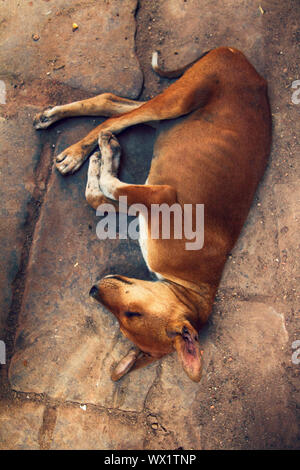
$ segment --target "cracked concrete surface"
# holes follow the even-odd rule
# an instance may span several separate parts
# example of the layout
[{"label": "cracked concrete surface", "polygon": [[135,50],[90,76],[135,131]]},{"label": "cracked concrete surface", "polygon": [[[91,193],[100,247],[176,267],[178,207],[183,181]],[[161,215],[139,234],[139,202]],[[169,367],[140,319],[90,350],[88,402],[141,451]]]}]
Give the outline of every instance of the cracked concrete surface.
[{"label": "cracked concrete surface", "polygon": [[[271,449],[299,447],[298,419],[299,401],[299,367],[291,362],[291,343],[299,337],[299,236],[299,105],[292,104],[292,81],[299,79],[299,2],[290,0],[283,6],[279,0],[255,1],[168,0],[140,1],[42,0],[21,2],[1,1],[0,41],[0,78],[6,85],[6,104],[0,104],[1,172],[1,209],[0,338],[6,341],[9,363],[0,367],[0,448],[6,449]],[[131,98],[147,99],[162,91],[171,81],[158,78],[150,69],[151,52],[159,49],[162,65],[169,69],[193,60],[204,51],[220,45],[230,45],[243,50],[262,75],[268,80],[273,119],[273,146],[268,169],[258,190],[242,234],[227,263],[211,317],[200,336],[204,351],[204,375],[199,385],[188,380],[173,354],[115,383],[110,380],[110,370],[130,344],[119,332],[116,322],[105,310],[89,301],[87,292],[96,278],[111,272],[146,278],[148,274],[137,244],[126,240],[98,241],[95,231],[97,218],[84,199],[87,164],[74,176],[63,178],[52,166],[52,158],[93,128],[102,119],[78,118],[55,124],[49,131],[37,133],[32,128],[32,114],[48,105],[78,100],[107,90]],[[139,126],[123,133],[120,137],[123,152],[121,178],[129,182],[143,183],[151,160],[154,134],[152,129]],[[80,27],[72,32],[73,21]]]}]

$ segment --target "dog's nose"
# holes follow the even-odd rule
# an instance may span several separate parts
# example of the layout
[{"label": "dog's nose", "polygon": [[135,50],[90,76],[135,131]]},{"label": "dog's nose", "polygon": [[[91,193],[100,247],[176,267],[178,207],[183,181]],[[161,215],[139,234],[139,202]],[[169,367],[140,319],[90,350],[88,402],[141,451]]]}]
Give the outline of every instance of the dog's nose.
[{"label": "dog's nose", "polygon": [[96,298],[98,296],[99,292],[98,288],[95,284],[90,290],[89,295],[90,296],[94,298]]}]

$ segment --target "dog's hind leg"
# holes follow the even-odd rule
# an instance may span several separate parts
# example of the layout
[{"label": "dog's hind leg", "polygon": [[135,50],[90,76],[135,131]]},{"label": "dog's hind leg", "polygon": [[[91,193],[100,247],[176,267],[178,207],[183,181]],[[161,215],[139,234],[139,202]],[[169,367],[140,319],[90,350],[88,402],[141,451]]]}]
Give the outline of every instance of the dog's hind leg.
[{"label": "dog's hind leg", "polygon": [[104,93],[99,95],[82,101],[78,101],[63,105],[51,107],[36,115],[34,119],[34,127],[37,129],[45,129],[55,122],[62,119],[71,117],[82,116],[101,116],[105,117],[118,116],[138,108],[144,104],[144,102],[135,101],[119,97],[111,93]]}]

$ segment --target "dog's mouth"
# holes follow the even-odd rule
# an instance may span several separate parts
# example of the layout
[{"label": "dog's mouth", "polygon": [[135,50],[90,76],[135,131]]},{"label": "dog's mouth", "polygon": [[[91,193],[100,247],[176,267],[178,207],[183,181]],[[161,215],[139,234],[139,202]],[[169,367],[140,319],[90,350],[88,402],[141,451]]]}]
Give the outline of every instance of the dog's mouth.
[{"label": "dog's mouth", "polygon": [[108,275],[103,278],[105,279],[115,279],[119,281],[125,283],[123,284],[133,285],[133,283],[119,275]]}]

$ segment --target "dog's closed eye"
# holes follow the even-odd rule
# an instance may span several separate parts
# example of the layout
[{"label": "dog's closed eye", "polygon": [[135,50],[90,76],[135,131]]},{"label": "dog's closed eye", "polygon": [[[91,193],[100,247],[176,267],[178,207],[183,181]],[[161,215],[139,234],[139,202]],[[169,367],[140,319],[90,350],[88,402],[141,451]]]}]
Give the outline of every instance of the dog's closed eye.
[{"label": "dog's closed eye", "polygon": [[142,314],[138,312],[127,311],[126,310],[125,315],[127,318],[138,317],[142,316]]}]

